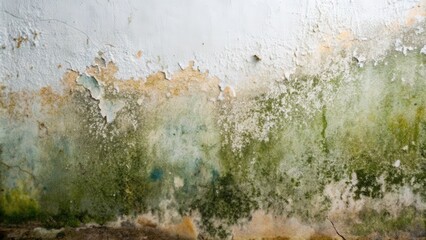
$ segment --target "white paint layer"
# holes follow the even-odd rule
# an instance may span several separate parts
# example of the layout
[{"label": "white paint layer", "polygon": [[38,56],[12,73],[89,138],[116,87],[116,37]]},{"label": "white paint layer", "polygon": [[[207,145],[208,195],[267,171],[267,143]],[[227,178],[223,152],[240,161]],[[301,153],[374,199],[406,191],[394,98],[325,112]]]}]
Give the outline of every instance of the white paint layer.
[{"label": "white paint layer", "polygon": [[[48,85],[58,89],[61,85],[59,79],[68,68],[84,72],[86,66],[90,65],[100,51],[107,60],[115,61],[119,68],[119,78],[144,77],[154,72],[164,71],[167,76],[194,59],[195,66],[218,77],[226,84],[238,86],[246,84],[262,76],[277,78],[291,73],[297,64],[297,58],[316,51],[319,43],[333,39],[341,32],[349,30],[357,40],[379,37],[374,31],[380,26],[390,28],[396,24],[403,24],[406,20],[407,12],[419,2],[415,0],[396,1],[382,0],[336,0],[314,1],[271,0],[267,1],[257,0],[234,1],[230,0],[185,0],[181,1],[131,0],[125,2],[117,0],[101,1],[92,0],[68,1],[63,0],[51,1],[46,0],[32,1],[2,0],[0,4],[0,84],[7,85],[11,90],[28,89],[35,89]],[[256,62],[255,55],[262,60]]]}]

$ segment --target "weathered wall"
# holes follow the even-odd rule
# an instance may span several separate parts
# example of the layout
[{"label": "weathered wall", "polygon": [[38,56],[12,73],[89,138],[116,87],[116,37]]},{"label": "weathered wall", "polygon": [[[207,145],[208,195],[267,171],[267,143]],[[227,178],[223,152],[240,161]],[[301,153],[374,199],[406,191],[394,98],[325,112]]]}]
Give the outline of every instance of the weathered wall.
[{"label": "weathered wall", "polygon": [[234,238],[288,237],[298,239],[338,237],[336,230],[347,237],[412,238],[425,237],[426,231],[426,62],[425,1],[366,1],[277,1],[194,1],[23,1],[8,0],[0,2],[0,218],[4,224],[37,220],[50,227],[67,225],[75,226],[92,222],[113,225],[121,221],[134,221],[137,226],[157,224],[161,229],[189,237]]}]

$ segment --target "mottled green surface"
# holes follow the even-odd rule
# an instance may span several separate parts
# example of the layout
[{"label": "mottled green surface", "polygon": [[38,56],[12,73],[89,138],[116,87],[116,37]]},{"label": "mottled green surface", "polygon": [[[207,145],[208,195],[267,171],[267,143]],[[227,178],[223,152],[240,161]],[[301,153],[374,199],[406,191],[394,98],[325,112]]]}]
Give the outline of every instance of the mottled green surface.
[{"label": "mottled green surface", "polygon": [[[96,100],[83,88],[72,93],[70,100],[55,116],[36,112],[32,118],[9,120],[5,110],[0,117],[0,164],[2,191],[0,197],[0,220],[7,223],[39,219],[49,226],[76,225],[91,221],[103,223],[120,215],[130,215],[152,211],[160,216],[167,210],[173,209],[184,215],[198,211],[201,216],[201,229],[214,236],[225,237],[229,232],[229,226],[248,218],[255,209],[263,209],[280,215],[297,217],[309,225],[326,219],[332,200],[324,191],[327,185],[341,181],[346,182],[353,200],[370,199],[381,201],[387,193],[398,192],[403,186],[419,196],[423,203],[426,199],[426,55],[411,50],[406,56],[398,52],[389,52],[385,58],[376,64],[368,62],[362,69],[355,64],[344,74],[339,74],[330,80],[319,76],[294,76],[290,82],[277,83],[278,94],[264,93],[242,99],[212,103],[198,93],[188,96],[174,97],[154,108],[135,105],[136,96],[119,94],[115,98],[126,100],[127,104],[110,125],[100,115]],[[395,206],[398,212],[395,216],[384,210],[377,211],[368,206],[358,214],[359,221],[355,224],[347,223],[353,234],[363,236],[375,232],[406,231],[419,233],[425,230],[425,211],[417,209],[413,202],[413,206]],[[42,119],[50,134],[41,137],[38,122]],[[255,126],[239,132],[236,128],[253,119]],[[174,185],[174,177],[183,178],[184,186],[179,188]],[[160,204],[164,200],[170,200],[166,208]],[[400,168],[392,165],[398,160],[401,164]],[[308,93],[315,93],[312,99]]]}]

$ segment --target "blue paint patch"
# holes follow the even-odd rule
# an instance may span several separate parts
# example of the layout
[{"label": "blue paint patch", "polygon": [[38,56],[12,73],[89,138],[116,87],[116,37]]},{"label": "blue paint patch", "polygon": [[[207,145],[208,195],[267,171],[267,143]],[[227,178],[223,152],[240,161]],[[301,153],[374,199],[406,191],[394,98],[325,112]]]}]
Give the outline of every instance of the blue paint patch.
[{"label": "blue paint patch", "polygon": [[220,173],[215,169],[214,168],[211,172],[212,176],[212,178],[211,182],[214,183],[219,179],[220,175]]},{"label": "blue paint patch", "polygon": [[163,178],[163,174],[164,174],[163,170],[159,168],[156,168],[152,170],[150,176],[151,180],[155,181],[159,181]]}]

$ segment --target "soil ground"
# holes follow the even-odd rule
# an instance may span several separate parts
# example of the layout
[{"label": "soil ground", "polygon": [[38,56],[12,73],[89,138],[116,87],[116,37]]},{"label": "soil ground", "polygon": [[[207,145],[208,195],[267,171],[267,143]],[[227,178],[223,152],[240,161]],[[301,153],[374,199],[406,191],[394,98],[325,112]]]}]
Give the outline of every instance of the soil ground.
[{"label": "soil ground", "polygon": [[64,239],[65,240],[96,240],[100,239],[111,240],[176,240],[184,240],[185,238],[170,234],[153,227],[145,227],[141,228],[127,227],[115,228],[101,227],[79,228],[46,229],[35,226],[28,225],[24,226],[20,225],[0,225],[0,239],[15,240],[21,239],[30,240]]}]

